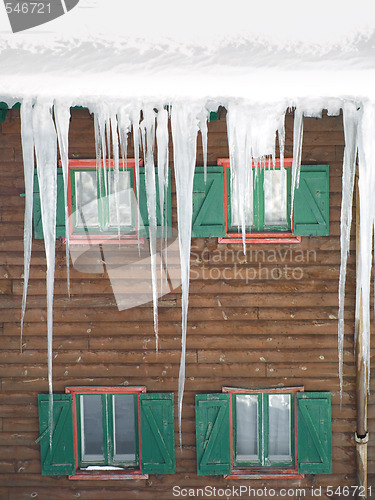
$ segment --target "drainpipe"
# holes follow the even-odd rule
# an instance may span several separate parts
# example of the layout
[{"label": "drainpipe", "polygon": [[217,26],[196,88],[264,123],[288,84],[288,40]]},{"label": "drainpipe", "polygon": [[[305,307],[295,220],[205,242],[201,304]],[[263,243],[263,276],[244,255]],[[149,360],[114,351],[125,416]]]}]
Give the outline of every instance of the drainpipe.
[{"label": "drainpipe", "polygon": [[[362,291],[360,297],[359,317],[356,321],[357,334],[356,339],[356,385],[357,407],[357,419],[355,436],[356,448],[357,476],[357,486],[361,487],[364,493],[364,498],[367,498],[367,446],[369,438],[367,423],[367,372],[362,353],[363,337],[362,295]],[[358,170],[356,176],[356,272],[358,277],[358,271],[360,244],[360,217],[359,200],[358,177]]]}]

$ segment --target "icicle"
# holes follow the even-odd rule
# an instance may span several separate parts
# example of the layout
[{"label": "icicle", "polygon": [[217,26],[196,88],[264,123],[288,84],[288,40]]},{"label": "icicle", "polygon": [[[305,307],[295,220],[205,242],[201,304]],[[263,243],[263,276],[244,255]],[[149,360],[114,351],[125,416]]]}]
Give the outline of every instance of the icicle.
[{"label": "icicle", "polygon": [[[364,382],[369,393],[370,369],[370,288],[372,257],[372,243],[375,208],[375,200],[373,194],[375,190],[375,113],[374,104],[366,101],[361,108],[358,139],[359,177],[358,185],[359,187],[360,209],[360,246],[359,257],[360,261],[359,268],[356,309],[362,316],[363,339],[362,344],[362,355],[366,368],[367,378]],[[358,302],[362,303],[361,311]]]},{"label": "icicle", "polygon": [[203,110],[199,122],[199,129],[201,133],[202,141],[203,156],[204,176],[204,181],[206,184],[207,178],[207,150],[208,134],[208,130],[207,121],[209,116],[209,112],[207,110]]},{"label": "icicle", "polygon": [[280,167],[282,169],[284,169],[284,160],[285,140],[285,112],[284,115],[281,121],[280,122],[278,129],[278,139],[279,147]]},{"label": "icicle", "polygon": [[182,294],[182,342],[178,389],[178,415],[180,442],[180,447],[182,447],[181,425],[182,421],[182,406],[185,382],[186,337],[189,289],[190,258],[191,240],[192,214],[192,204],[193,182],[196,159],[197,137],[199,126],[199,115],[202,109],[190,104],[174,103],[171,112],[171,121],[174,150],[174,165],[176,184],[178,225],[179,235]]},{"label": "icicle", "polygon": [[68,140],[70,121],[70,106],[59,103],[55,103],[54,110],[55,121],[62,168],[63,173],[64,189],[65,222],[66,234],[65,238],[66,244],[66,256],[67,278],[67,284],[68,294],[70,298],[70,277],[69,254],[69,243],[70,225],[68,207],[68,183],[69,171],[68,148]]},{"label": "icicle", "polygon": [[[106,180],[107,179],[106,172],[106,152],[105,129],[105,117],[103,117],[103,112],[101,107],[99,108],[95,108],[94,115],[95,140],[96,146],[96,168],[97,176],[99,187],[99,192],[102,194],[104,190],[107,196],[108,195]],[[100,212],[103,213],[103,200],[101,195],[98,200],[98,205],[100,208]],[[104,189],[103,186],[103,176],[104,178]]]},{"label": "icicle", "polygon": [[357,142],[358,112],[354,103],[347,103],[343,106],[343,117],[345,140],[345,146],[343,164],[342,187],[341,222],[340,240],[341,254],[341,261],[339,283],[339,301],[338,324],[338,343],[339,365],[340,395],[340,404],[342,401],[343,379],[343,353],[344,331],[344,311],[345,289],[347,263],[350,247],[350,236],[352,217],[352,209],[356,159],[357,155]]},{"label": "icicle", "polygon": [[[251,141],[248,135],[249,133],[247,120],[248,116],[248,109],[244,110],[241,105],[235,104],[229,104],[227,112],[227,124],[230,162],[231,184],[231,196],[233,211],[240,215],[237,221],[241,227],[242,233],[243,251],[246,255],[246,245],[245,241],[246,229],[246,225],[251,225],[252,220],[253,190],[247,187],[253,185],[253,178]],[[251,221],[247,218],[251,217]]]},{"label": "icicle", "polygon": [[291,220],[293,220],[294,203],[294,199],[295,189],[299,187],[299,180],[301,160],[302,152],[303,130],[303,111],[298,108],[295,109],[294,120],[293,145],[293,151],[292,176],[291,209]]},{"label": "icicle", "polygon": [[33,112],[33,129],[37,166],[37,170],[40,193],[41,210],[47,266],[47,320],[48,342],[48,376],[49,398],[49,416],[50,446],[52,441],[53,423],[53,398],[52,375],[52,353],[53,331],[53,302],[54,286],[56,230],[57,174],[57,139],[55,127],[52,118],[52,105],[37,102],[34,107]]},{"label": "icicle", "polygon": [[156,352],[158,352],[158,295],[157,280],[156,257],[156,233],[157,229],[156,206],[156,185],[155,176],[154,153],[155,129],[155,111],[151,108],[147,108],[143,110],[143,119],[141,126],[144,139],[145,163],[145,179],[149,225],[150,254],[151,264],[152,288],[154,320],[154,328],[156,340]]},{"label": "icicle", "polygon": [[[136,199],[139,200],[139,187],[140,183],[139,162],[140,140],[139,123],[140,117],[140,113],[139,109],[133,109],[131,113],[131,118],[133,134],[134,153],[135,163],[135,170],[136,192]],[[140,219],[141,218],[137,217],[137,226],[136,230],[138,239],[138,250],[140,249],[139,245]]]},{"label": "icicle", "polygon": [[123,161],[123,168],[127,158],[128,136],[131,130],[131,123],[129,113],[127,106],[122,106],[118,109],[117,116],[119,135],[121,153]]},{"label": "icicle", "polygon": [[[118,238],[120,241],[120,227],[121,223],[120,218],[120,214],[119,185],[120,187],[119,178],[119,146],[118,125],[116,113],[112,111],[109,118],[110,130],[110,134],[112,138],[112,152],[114,163],[114,188],[115,206]],[[109,176],[111,179],[110,167],[109,165]]]},{"label": "icicle", "polygon": [[20,348],[22,353],[23,345],[23,333],[24,319],[26,307],[28,283],[29,279],[31,251],[32,247],[32,226],[33,204],[34,167],[34,141],[32,129],[32,114],[33,110],[31,101],[23,100],[21,108],[21,133],[24,171],[25,185],[25,209],[24,232],[24,278],[22,304],[21,329]]},{"label": "icicle", "polygon": [[[252,225],[253,211],[253,171],[252,164],[264,163],[266,156],[275,157],[276,135],[276,130],[282,130],[285,113],[285,103],[281,102],[272,106],[250,105],[239,101],[239,103],[230,103],[227,108],[227,123],[230,161],[231,170],[232,212],[239,216],[237,223],[241,226],[243,247],[243,252],[246,253],[245,236],[247,227]],[[257,175],[257,167],[254,174]]]},{"label": "icicle", "polygon": [[165,196],[167,191],[169,179],[169,148],[168,111],[162,107],[158,110],[157,119],[156,137],[157,143],[158,178],[160,213],[161,217],[160,255],[161,259],[160,265],[161,287],[160,292],[163,293],[163,275],[167,273],[163,273],[163,257],[164,259],[163,240],[165,249],[167,246],[167,237],[168,233],[166,229],[168,221],[164,220],[167,213],[167,203],[168,201]]}]

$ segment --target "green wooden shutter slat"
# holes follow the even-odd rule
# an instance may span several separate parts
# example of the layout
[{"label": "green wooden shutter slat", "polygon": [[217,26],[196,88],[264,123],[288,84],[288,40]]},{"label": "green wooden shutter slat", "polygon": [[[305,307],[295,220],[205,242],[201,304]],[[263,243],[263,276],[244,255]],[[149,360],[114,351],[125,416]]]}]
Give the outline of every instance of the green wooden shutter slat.
[{"label": "green wooden shutter slat", "polygon": [[[58,168],[57,175],[57,201],[56,224],[56,238],[65,238],[66,234],[65,229],[65,213],[64,190],[64,186],[63,173],[61,168]],[[34,187],[33,210],[34,236],[35,239],[44,239],[42,224],[38,177],[35,171],[34,178]]]},{"label": "green wooden shutter slat", "polygon": [[204,178],[204,167],[196,167],[195,171],[193,189],[193,212],[192,237],[220,237],[225,236],[224,203],[223,171],[221,167],[207,167],[207,178],[205,183]]},{"label": "green wooden shutter slat", "polygon": [[197,460],[197,467],[198,475],[222,475],[229,474],[231,469],[230,450],[230,437],[229,394],[223,393],[217,394],[196,394],[196,438]]},{"label": "green wooden shutter slat", "polygon": [[331,418],[331,394],[326,392],[322,393],[306,393],[302,392],[297,394],[297,413],[298,447],[298,467],[300,473],[309,474],[328,474],[332,473],[332,441]]},{"label": "green wooden shutter slat", "polygon": [[74,474],[75,470],[73,433],[72,400],[71,394],[53,394],[53,420],[54,426],[52,438],[52,448],[50,448],[50,434],[48,425],[49,417],[49,395],[39,394],[38,397],[40,442],[42,475],[69,475]]},{"label": "green wooden shutter slat", "polygon": [[175,473],[175,455],[174,432],[174,397],[173,393],[140,393],[141,423],[141,441],[142,473],[152,473],[171,474]]},{"label": "green wooden shutter slat", "polygon": [[309,166],[301,165],[300,181],[299,187],[295,192],[294,221],[294,234],[297,236],[325,236],[329,234],[329,166],[325,165]]},{"label": "green wooden shutter slat", "polygon": [[[140,175],[139,198],[138,204],[141,221],[140,236],[145,236],[149,237],[149,225],[147,204],[147,200],[145,180],[145,171],[144,167],[140,167]],[[168,173],[168,185],[164,201],[165,205],[164,209],[165,223],[167,231],[167,236],[172,236],[172,218],[171,195],[171,172],[169,168]],[[161,238],[161,212],[160,208],[159,185],[158,177],[157,175],[158,169],[155,167],[155,178],[157,210],[157,236]]]}]

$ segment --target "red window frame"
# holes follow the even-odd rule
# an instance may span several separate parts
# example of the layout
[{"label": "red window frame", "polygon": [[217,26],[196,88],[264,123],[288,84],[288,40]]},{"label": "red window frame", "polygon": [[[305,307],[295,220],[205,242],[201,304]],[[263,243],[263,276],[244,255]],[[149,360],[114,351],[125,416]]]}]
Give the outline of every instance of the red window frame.
[{"label": "red window frame", "polygon": [[[301,243],[301,237],[293,235],[294,217],[292,213],[291,226],[291,231],[275,232],[249,232],[245,234],[245,243],[255,243],[259,244],[266,243]],[[228,231],[228,195],[227,184],[230,166],[230,158],[220,158],[216,161],[218,166],[222,166],[223,170],[224,209],[225,225],[225,237],[218,237],[218,243],[242,243],[242,233],[232,233]],[[291,167],[294,159],[288,158],[284,158],[284,167]],[[280,167],[280,159],[275,159],[275,167]],[[264,168],[264,164],[260,164],[256,165],[260,168]],[[254,161],[252,166],[255,167]]]},{"label": "red window frame", "polygon": [[[280,478],[284,479],[301,478],[305,478],[304,474],[298,474],[298,453],[297,430],[297,407],[296,396],[298,392],[304,392],[304,386],[299,387],[289,388],[246,389],[226,387],[222,387],[222,392],[229,394],[230,401],[229,405],[230,411],[230,438],[231,474],[223,476],[228,479],[275,479]],[[268,394],[277,393],[294,394],[294,451],[294,467],[290,469],[275,469],[270,472],[263,472],[259,469],[252,472],[252,468],[237,469],[233,464],[233,441],[234,437],[233,432],[233,394],[245,394]]]},{"label": "red window frame", "polygon": [[[75,467],[76,473],[67,477],[72,480],[95,480],[118,479],[147,479],[150,475],[142,473],[141,429],[140,410],[140,394],[147,392],[146,386],[122,387],[97,387],[71,386],[65,388],[65,393],[73,395],[72,396],[73,430],[74,447]],[[79,469],[78,454],[78,437],[77,424],[78,426],[76,401],[77,395],[83,394],[137,394],[138,408],[138,433],[139,455],[139,469],[132,471],[117,471],[109,472],[108,470],[82,471]]]},{"label": "red window frame", "polygon": [[[136,244],[145,242],[143,238],[138,239],[136,233],[132,234],[121,235],[121,233],[119,238],[117,233],[112,234],[78,234],[73,232],[73,216],[72,197],[71,172],[76,169],[97,169],[96,159],[81,159],[79,160],[69,160],[68,181],[68,205],[69,227],[69,243],[72,244],[84,245],[103,244],[116,244],[120,243],[131,244]],[[135,163],[135,159],[128,159],[123,162],[120,160],[120,168],[124,167],[126,169],[133,171],[134,187],[134,193],[136,193]],[[114,169],[115,165],[113,159],[106,162],[106,169]],[[134,196],[134,202],[135,224],[137,223],[137,203],[136,196]],[[143,166],[143,161],[139,159],[139,166]],[[61,166],[61,160],[58,165]]]}]

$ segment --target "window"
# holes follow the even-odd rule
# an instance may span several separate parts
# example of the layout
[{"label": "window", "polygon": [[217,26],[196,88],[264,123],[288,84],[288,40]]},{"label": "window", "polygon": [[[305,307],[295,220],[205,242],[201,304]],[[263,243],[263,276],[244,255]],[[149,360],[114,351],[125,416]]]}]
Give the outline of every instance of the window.
[{"label": "window", "polygon": [[[274,168],[268,168],[268,163],[253,167],[253,178],[252,189],[248,189],[245,201],[247,234],[246,243],[297,243],[301,241],[301,236],[325,236],[329,234],[329,165],[301,165],[299,188],[295,190],[293,215],[291,218],[291,171],[292,159],[284,159],[285,170],[280,168],[280,160],[276,160]],[[193,191],[192,237],[219,237],[219,243],[242,243],[241,221],[235,188],[231,189],[230,178],[230,159],[217,159],[217,166],[208,166],[205,180],[203,167],[199,166],[195,168]]]},{"label": "window", "polygon": [[[329,235],[329,178],[327,165],[301,166],[300,184],[295,193],[293,217],[291,219],[291,170],[293,159],[284,159],[284,168],[281,168],[280,160],[276,159],[274,166],[265,161],[253,166],[252,171],[252,180],[250,174],[248,180],[249,184],[245,201],[246,242],[253,243],[281,242],[286,243],[295,243],[300,242],[303,235]],[[230,164],[229,159],[219,159],[217,163],[223,168],[224,201],[225,205],[224,215],[225,231],[224,237],[219,239],[219,242],[242,242],[241,221],[236,186],[231,187],[230,176]]]},{"label": "window", "polygon": [[[120,164],[117,193],[115,186],[115,179],[114,162],[110,161],[109,168],[105,172],[101,168],[101,174],[98,178],[95,160],[69,160],[68,205],[70,221],[70,243],[75,244],[86,244],[118,242],[118,229],[120,225],[120,241],[127,243],[138,243],[138,238],[149,237],[149,227],[144,167],[140,166],[139,173],[139,200],[136,199],[136,186],[135,163],[134,159],[128,159],[125,163],[125,168]],[[62,170],[59,166],[57,176],[57,198],[56,237],[65,239],[66,235],[64,197],[64,186]],[[35,239],[43,239],[43,234],[38,179],[35,172],[34,183],[34,202],[33,207],[34,233]],[[168,236],[171,235],[171,182],[169,182],[165,198],[164,211]],[[158,187],[158,178],[156,174],[157,210],[157,235],[161,237],[161,216]]]},{"label": "window", "polygon": [[111,170],[100,170],[101,177],[97,175],[96,163],[91,161],[71,161],[69,167],[69,211],[71,223],[71,230],[70,239],[74,241],[81,236],[86,241],[88,235],[93,236],[100,234],[100,238],[107,238],[116,237],[119,225],[123,237],[129,238],[136,236],[136,215],[137,207],[135,195],[135,162],[130,160],[126,163],[126,169],[119,169],[118,188],[116,192],[114,164],[111,160]]},{"label": "window", "polygon": [[174,427],[173,394],[165,393],[147,393],[144,387],[119,388],[115,387],[67,387],[66,394],[54,395],[53,411],[54,415],[54,427],[52,439],[52,451],[49,447],[48,415],[49,407],[48,395],[39,395],[39,415],[42,471],[42,475],[68,475],[70,479],[147,478],[149,473],[175,473],[174,456]]},{"label": "window", "polygon": [[224,388],[221,394],[204,394],[196,396],[196,426],[198,475],[224,475],[230,478],[253,478],[300,477],[306,473],[327,474],[332,472],[331,432],[331,412],[330,393],[306,393],[302,388],[255,390]]},{"label": "window", "polygon": [[294,463],[293,435],[294,421],[293,416],[294,402],[289,394],[248,394],[234,394],[232,402],[233,418],[235,424],[233,428],[234,453],[233,462],[235,467],[251,466],[256,467],[293,467]]}]

